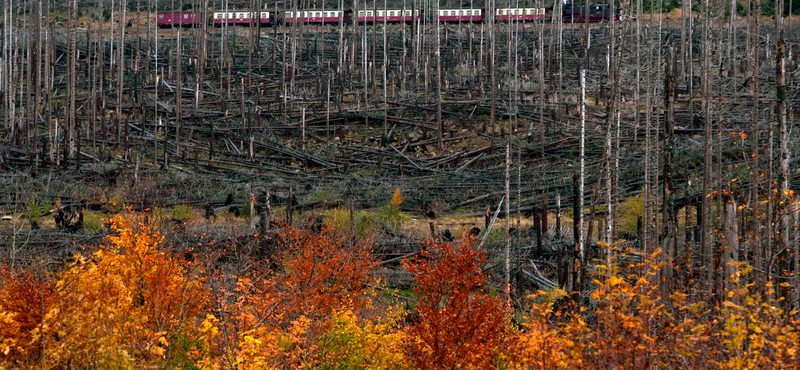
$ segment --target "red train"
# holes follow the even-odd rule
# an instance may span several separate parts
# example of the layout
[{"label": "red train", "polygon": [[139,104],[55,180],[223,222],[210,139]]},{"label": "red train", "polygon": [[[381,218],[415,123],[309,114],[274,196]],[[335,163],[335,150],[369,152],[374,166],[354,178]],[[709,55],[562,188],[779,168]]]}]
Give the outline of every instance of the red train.
[{"label": "red train", "polygon": [[420,19],[420,10],[400,9],[378,9],[374,15],[372,10],[362,10],[358,11],[358,22],[363,23],[383,23],[384,21],[388,23],[408,23],[416,21]]},{"label": "red train", "polygon": [[162,28],[183,27],[193,27],[201,24],[201,13],[197,12],[159,12],[157,15],[156,23],[158,27]]},{"label": "red train", "polygon": [[309,10],[298,10],[296,17],[293,11],[290,10],[284,11],[284,23],[290,25],[295,22],[299,22],[302,24],[338,24],[342,16],[342,23],[348,23],[351,21],[350,16],[353,12],[348,9],[344,10],[322,9],[311,9]]},{"label": "red train", "polygon": [[[247,26],[257,24],[264,26],[271,26],[281,22],[288,25],[298,22],[304,24],[337,24],[341,23],[349,24],[353,21],[364,23],[409,23],[421,20],[422,14],[421,10],[401,9],[393,9],[359,10],[355,19],[351,18],[353,10],[321,9],[303,9],[298,11],[290,10],[283,11],[283,17],[278,18],[276,12],[266,10],[257,12],[236,10],[213,12],[208,22],[214,26],[231,25]],[[484,8],[447,8],[438,10],[438,21],[444,23],[481,23],[491,16],[498,22],[520,22],[541,21],[548,22],[553,20],[552,8],[497,8],[493,15],[488,15]],[[179,27],[194,27],[202,25],[204,21],[200,12],[158,12],[157,17],[157,25],[162,28]],[[620,8],[605,4],[588,4],[588,18],[590,22],[598,22],[619,21]],[[587,15],[587,5],[565,5],[561,16],[564,23],[585,22]]]},{"label": "red train", "polygon": [[439,22],[447,23],[462,22],[462,23],[473,22],[478,23],[484,21],[485,10],[480,8],[474,9],[452,8],[454,9],[439,9],[438,14]]},{"label": "red train", "polygon": [[549,21],[552,15],[551,13],[552,7],[548,8],[501,8],[495,10],[495,21],[513,21],[520,22],[543,21]]},{"label": "red train", "polygon": [[241,25],[246,26],[259,24],[263,27],[271,26],[276,20],[274,11],[263,11],[259,12],[241,11],[230,11],[226,12],[214,12],[212,15],[212,24],[217,27],[220,27],[227,23],[229,25]]}]

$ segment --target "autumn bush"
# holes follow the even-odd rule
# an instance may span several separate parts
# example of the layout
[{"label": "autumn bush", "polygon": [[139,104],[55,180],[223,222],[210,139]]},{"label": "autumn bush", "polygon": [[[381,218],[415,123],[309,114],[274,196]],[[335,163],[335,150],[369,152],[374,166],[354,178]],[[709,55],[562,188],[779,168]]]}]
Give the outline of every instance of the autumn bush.
[{"label": "autumn bush", "polygon": [[415,323],[408,328],[407,351],[417,369],[479,369],[496,368],[500,346],[507,331],[507,309],[504,301],[487,290],[485,286],[486,277],[480,267],[487,261],[484,251],[477,247],[473,240],[468,238],[450,242],[428,241],[419,256],[403,264],[405,269],[414,275],[414,291],[419,297],[416,307],[417,318]]},{"label": "autumn bush", "polygon": [[364,325],[365,333],[375,332],[369,339],[393,334],[392,326],[381,319],[371,322],[362,320],[360,315],[373,305],[370,285],[378,284],[372,274],[376,264],[368,243],[354,241],[339,234],[336,229],[326,226],[320,230],[300,229],[279,224],[276,253],[273,260],[254,262],[254,269],[246,276],[237,276],[234,288],[217,290],[217,310],[223,315],[214,318],[215,336],[206,362],[214,367],[277,368],[314,367],[322,363],[330,363],[333,358],[341,358],[343,362],[354,362],[351,355],[331,356],[332,348],[321,345],[332,338],[344,320],[354,320],[343,327],[350,331],[352,325]]},{"label": "autumn bush", "polygon": [[[534,301],[521,330],[509,352],[509,367],[520,369],[800,369],[799,323],[796,312],[789,312],[765,301],[745,285],[726,292],[718,308],[709,306],[708,301],[696,298],[689,300],[687,294],[677,291],[665,296],[659,283],[657,256],[660,250],[650,255],[637,254],[643,262],[625,265],[616,257],[609,266],[599,265],[593,283],[597,286],[591,295],[591,305],[567,311],[557,309],[553,300],[539,300],[541,296],[553,294],[541,292],[531,297]],[[630,249],[617,255],[630,254]]]},{"label": "autumn bush", "polygon": [[112,233],[100,247],[88,247],[60,272],[6,261],[0,264],[0,368],[48,368],[331,369],[800,369],[800,318],[772,289],[785,287],[748,285],[749,266],[739,265],[723,291],[711,296],[678,290],[665,295],[658,250],[649,255],[611,245],[615,258],[593,266],[586,298],[556,289],[531,295],[514,311],[486,275],[487,254],[470,239],[425,241],[416,257],[403,261],[403,268],[413,276],[413,295],[401,302],[381,279],[371,243],[350,239],[329,226],[314,230],[275,224],[273,234],[252,236],[251,242],[273,246],[270,259],[244,257],[235,263],[193,253],[176,254],[151,216],[127,211],[108,220]]},{"label": "autumn bush", "polygon": [[53,281],[41,271],[31,270],[14,271],[9,265],[0,266],[0,365],[33,366],[41,356],[41,337],[34,334],[41,324],[47,309],[52,306],[54,299]]},{"label": "autumn bush", "polygon": [[109,221],[116,235],[109,236],[106,243],[88,256],[77,256],[77,261],[66,270],[56,284],[56,301],[45,317],[41,331],[46,342],[44,346],[48,362],[55,367],[117,367],[164,366],[170,362],[178,341],[198,335],[195,329],[199,324],[196,320],[205,312],[209,293],[203,282],[202,267],[164,251],[164,237],[149,224],[145,216],[114,217]]}]

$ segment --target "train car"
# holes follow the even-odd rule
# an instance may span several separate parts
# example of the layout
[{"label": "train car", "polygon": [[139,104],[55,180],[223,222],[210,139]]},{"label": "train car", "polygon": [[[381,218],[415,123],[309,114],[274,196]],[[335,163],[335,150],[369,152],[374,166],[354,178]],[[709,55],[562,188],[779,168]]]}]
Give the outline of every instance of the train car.
[{"label": "train car", "polygon": [[275,11],[269,11],[253,12],[247,11],[230,11],[226,12],[214,12],[212,16],[212,24],[217,27],[220,27],[227,23],[229,25],[237,25],[246,26],[259,24],[263,27],[271,26],[275,21]]},{"label": "train car", "polygon": [[438,14],[438,18],[439,22],[447,23],[450,22],[473,22],[478,23],[484,21],[485,11],[482,9],[456,9],[439,9]]},{"label": "train car", "polygon": [[341,16],[343,23],[348,23],[350,20],[350,15],[352,11],[348,9],[342,11],[340,10],[310,9],[308,10],[301,10],[297,11],[297,15],[294,15],[294,11],[288,10],[284,12],[284,20],[285,24],[289,25],[295,22],[317,24],[338,24]]},{"label": "train car", "polygon": [[401,23],[403,22],[408,23],[416,21],[420,19],[420,11],[407,9],[406,10],[398,9],[390,9],[384,10],[380,9],[375,12],[378,14],[373,14],[373,10],[358,10],[358,22],[363,23],[383,23],[384,19],[388,23]]},{"label": "train car", "polygon": [[513,21],[522,22],[540,20],[538,21],[543,21],[547,20],[546,8],[501,8],[495,10],[495,21]]},{"label": "train car", "polygon": [[[613,9],[614,15],[611,14],[612,8],[610,4],[588,4],[589,10],[588,15],[590,23],[608,22],[612,20],[618,23],[620,8],[615,6]],[[565,23],[583,23],[586,19],[586,5],[565,5],[562,14],[562,21]]]},{"label": "train car", "polygon": [[157,12],[157,21],[156,23],[159,28],[186,27],[196,27],[202,25],[201,14],[200,12]]}]

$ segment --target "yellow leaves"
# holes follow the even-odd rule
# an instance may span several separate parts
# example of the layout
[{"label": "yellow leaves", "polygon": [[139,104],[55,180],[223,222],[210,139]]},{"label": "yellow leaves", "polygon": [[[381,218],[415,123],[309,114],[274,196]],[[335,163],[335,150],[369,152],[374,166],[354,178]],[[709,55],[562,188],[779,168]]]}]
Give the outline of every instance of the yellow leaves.
[{"label": "yellow leaves", "polygon": [[[170,345],[169,340],[177,335],[183,336],[196,327],[191,321],[205,308],[206,294],[193,265],[157,249],[163,238],[151,225],[141,222],[142,218],[135,215],[127,217],[119,216],[111,219],[112,227],[118,234],[108,237],[106,244],[83,263],[71,265],[57,284],[58,304],[46,315],[42,333],[47,337],[58,340],[63,346],[47,346],[47,354],[57,364],[78,364],[107,363],[114,367],[125,367],[129,364],[159,364]],[[86,351],[75,351],[79,347]]]},{"label": "yellow leaves", "polygon": [[323,334],[317,344],[324,355],[318,359],[317,366],[325,368],[342,368],[399,369],[408,368],[409,359],[405,357],[403,345],[406,338],[405,333],[397,329],[397,323],[400,318],[400,311],[390,309],[386,311],[387,315],[374,319],[361,319],[350,309],[335,311],[330,319],[331,328]]},{"label": "yellow leaves", "polygon": [[219,328],[215,325],[219,320],[213,315],[207,314],[205,319],[203,321],[201,327],[200,332],[212,338],[217,336],[219,332]]},{"label": "yellow leaves", "polygon": [[400,206],[403,202],[402,195],[401,197],[401,192],[399,188],[396,188],[396,189],[393,195],[391,202],[393,204],[396,206]]},{"label": "yellow leaves", "polygon": [[622,284],[624,281],[622,277],[616,276],[614,276],[609,279],[608,278],[607,285],[608,285],[612,287]]}]

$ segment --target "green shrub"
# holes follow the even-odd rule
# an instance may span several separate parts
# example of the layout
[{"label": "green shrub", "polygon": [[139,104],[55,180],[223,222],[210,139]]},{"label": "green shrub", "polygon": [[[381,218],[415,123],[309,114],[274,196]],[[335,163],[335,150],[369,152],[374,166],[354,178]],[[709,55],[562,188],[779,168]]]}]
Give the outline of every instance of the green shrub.
[{"label": "green shrub", "polygon": [[42,201],[34,199],[27,204],[26,215],[32,222],[38,223],[42,215],[46,212],[52,209],[52,205],[48,200]]},{"label": "green shrub", "polygon": [[[358,236],[371,235],[384,231],[388,231],[397,232],[401,230],[403,222],[410,220],[410,217],[399,209],[396,205],[389,203],[375,210],[363,210],[355,213],[355,230]],[[330,224],[346,234],[350,232],[350,216],[349,209],[341,207],[339,208],[327,210],[325,214]]]},{"label": "green shrub", "polygon": [[108,217],[106,214],[98,212],[86,211],[84,213],[84,228],[88,231],[96,231],[101,229],[105,222]]},{"label": "green shrub", "polygon": [[245,218],[249,218],[251,215],[250,202],[249,200],[245,202],[241,210],[240,211],[240,217]]},{"label": "green shrub", "polygon": [[186,221],[195,218],[197,214],[193,207],[186,205],[175,205],[169,215],[170,218],[181,221]]},{"label": "green shrub", "polygon": [[640,217],[644,218],[644,195],[642,194],[636,196],[627,198],[623,203],[619,205],[619,214],[620,218],[619,227],[620,232],[631,234],[636,234],[638,218]]}]

